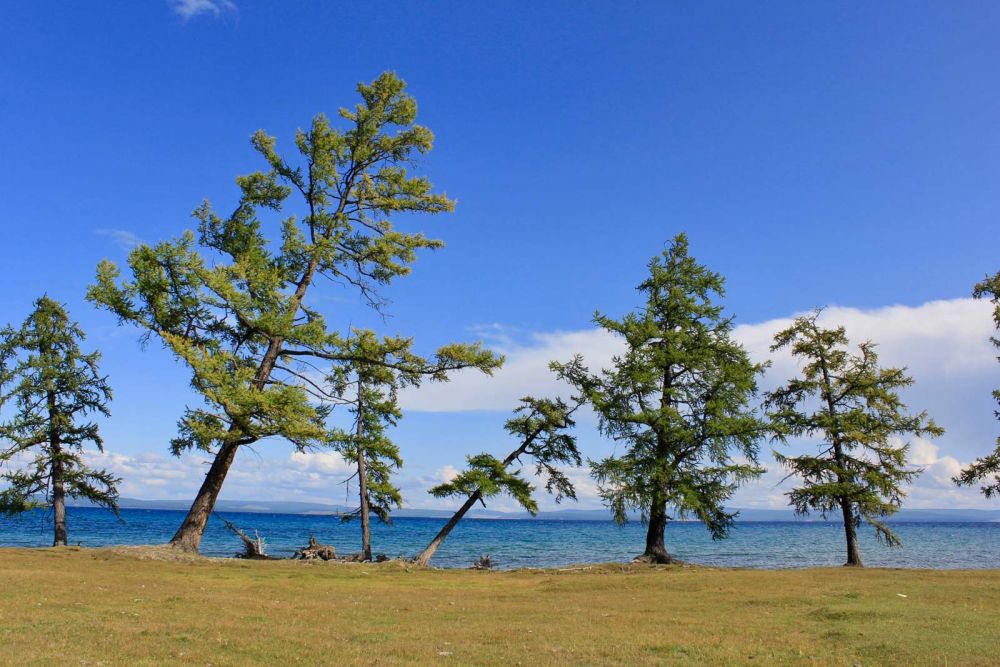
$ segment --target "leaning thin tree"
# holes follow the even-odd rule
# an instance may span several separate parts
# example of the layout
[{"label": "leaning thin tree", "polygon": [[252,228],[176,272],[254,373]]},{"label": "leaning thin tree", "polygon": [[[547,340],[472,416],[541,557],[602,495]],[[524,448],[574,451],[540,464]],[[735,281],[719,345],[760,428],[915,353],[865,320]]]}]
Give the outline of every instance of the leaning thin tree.
[{"label": "leaning thin tree", "polygon": [[361,561],[372,560],[371,531],[371,513],[385,524],[391,523],[391,510],[402,506],[402,495],[392,476],[403,464],[399,448],[389,436],[389,430],[403,417],[397,396],[400,389],[418,387],[425,381],[447,381],[451,372],[472,367],[489,374],[501,365],[503,358],[478,346],[454,344],[443,346],[429,359],[413,353],[413,339],[396,336],[379,337],[370,330],[355,330],[343,351],[351,359],[334,366],[327,379],[332,398],[349,403],[354,422],[351,429],[336,431],[334,447],[356,468],[348,481],[357,478],[359,503],[356,510],[345,515],[344,520],[360,518],[361,538]]},{"label": "leaning thin tree", "polygon": [[665,532],[673,508],[677,517],[694,516],[704,523],[715,540],[725,537],[735,518],[723,505],[741,483],[763,473],[756,463],[759,440],[769,432],[766,425],[749,405],[757,390],[757,378],[763,371],[731,337],[732,323],[716,300],[723,295],[724,278],[696,262],[688,253],[688,239],[680,233],[663,253],[649,263],[650,276],[638,288],[646,300],[642,307],[618,321],[598,314],[595,323],[624,340],[626,351],[613,359],[612,367],[597,375],[579,372],[574,365],[553,364],[553,368],[580,391],[597,412],[601,432],[619,443],[625,451],[592,464],[601,496],[610,507],[617,522],[624,523],[630,511],[638,510],[647,526],[646,549],[636,560],[654,563],[672,562],[665,545]]},{"label": "leaning thin tree", "polygon": [[818,454],[788,456],[775,451],[775,458],[803,482],[787,494],[797,514],[805,515],[816,510],[824,517],[837,511],[842,514],[847,552],[846,566],[863,566],[856,531],[863,519],[874,527],[878,539],[890,546],[899,546],[899,539],[884,521],[899,508],[906,493],[903,487],[921,472],[907,462],[908,445],[898,439],[907,436],[941,435],[944,431],[923,413],[909,415],[897,392],[913,383],[903,368],[880,368],[873,342],[860,343],[858,355],[848,354],[845,328],[825,329],[817,324],[818,312],[796,319],[792,326],[776,334],[772,352],[787,347],[803,364],[800,375],[767,395],[766,404],[778,437],[821,437]]},{"label": "leaning thin tree", "polygon": [[[1000,436],[996,442],[996,447],[993,452],[975,461],[961,472],[954,480],[960,486],[971,486],[979,484],[981,492],[988,498],[1000,495]],[[973,292],[973,296],[978,299],[989,298],[994,306],[993,318],[996,329],[1000,331],[1000,271],[993,276],[988,277],[976,285]],[[994,399],[1000,407],[1000,389],[992,391]],[[994,346],[1000,349],[1000,337],[995,336],[990,338]],[[996,409],[995,416],[1000,420],[1000,409]]]},{"label": "leaning thin tree", "polygon": [[109,471],[91,469],[82,459],[83,447],[89,443],[102,452],[103,444],[96,424],[85,419],[94,414],[109,415],[110,385],[98,369],[99,352],[83,353],[78,345],[85,337],[78,325],[70,320],[64,306],[46,296],[36,300],[34,311],[19,328],[8,327],[0,332],[0,406],[14,405],[12,418],[0,424],[0,444],[0,463],[7,468],[0,476],[6,487],[0,494],[0,513],[14,515],[36,507],[51,507],[53,514],[54,546],[65,546],[68,542],[65,497],[82,498],[118,513],[118,479]]},{"label": "leaning thin tree", "polygon": [[[98,267],[97,283],[89,289],[89,299],[160,340],[192,369],[192,386],[204,397],[203,405],[186,409],[171,447],[175,455],[192,448],[210,452],[214,458],[190,510],[170,543],[178,548],[197,551],[207,521],[239,448],[269,437],[280,437],[301,449],[331,444],[326,422],[330,407],[315,382],[315,364],[345,361],[344,338],[329,327],[311,297],[319,278],[355,287],[369,303],[380,305],[378,288],[409,272],[418,250],[441,247],[441,242],[397,229],[392,222],[398,215],[451,212],[454,201],[434,192],[427,178],[409,175],[406,167],[432,147],[433,133],[415,123],[417,105],[397,75],[386,72],[370,84],[358,84],[362,103],[339,112],[348,129],[335,129],[324,115],[315,117],[309,130],[296,133],[299,163],[289,162],[275,151],[275,139],[259,130],[251,141],[270,168],[236,179],[242,195],[232,215],[221,219],[207,202],[198,208],[199,237],[188,231],[177,240],[136,248],[128,258],[131,279],[120,281],[120,269],[107,260]],[[286,215],[280,224],[280,239],[273,245],[264,231],[260,213],[272,216],[289,211],[297,201],[299,215]]]},{"label": "leaning thin tree", "polygon": [[581,460],[575,438],[566,431],[575,425],[571,417],[582,403],[576,399],[570,405],[559,399],[539,399],[524,397],[514,416],[504,424],[507,431],[518,438],[518,446],[502,461],[491,455],[484,453],[468,457],[468,468],[446,483],[434,487],[428,491],[438,498],[457,496],[466,498],[461,506],[414,561],[417,565],[426,566],[437,550],[470,509],[478,502],[485,506],[485,499],[504,493],[508,494],[533,516],[539,508],[532,496],[533,489],[530,483],[521,476],[521,470],[508,470],[524,456],[535,465],[535,474],[545,478],[545,488],[559,502],[564,498],[576,499],[574,486],[560,466],[580,466]]}]

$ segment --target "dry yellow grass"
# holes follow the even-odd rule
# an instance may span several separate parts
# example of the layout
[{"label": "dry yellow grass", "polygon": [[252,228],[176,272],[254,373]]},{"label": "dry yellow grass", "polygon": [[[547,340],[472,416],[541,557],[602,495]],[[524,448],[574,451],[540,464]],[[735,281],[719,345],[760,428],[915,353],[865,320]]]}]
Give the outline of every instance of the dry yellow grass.
[{"label": "dry yellow grass", "polygon": [[224,665],[269,664],[793,664],[1000,664],[1000,571],[926,571],[825,569],[772,571],[606,566],[550,571],[483,572],[408,569],[396,563],[360,565],[290,562],[244,562],[170,557],[169,551],[43,549],[0,549],[0,661],[6,664],[147,664],[178,663]]}]

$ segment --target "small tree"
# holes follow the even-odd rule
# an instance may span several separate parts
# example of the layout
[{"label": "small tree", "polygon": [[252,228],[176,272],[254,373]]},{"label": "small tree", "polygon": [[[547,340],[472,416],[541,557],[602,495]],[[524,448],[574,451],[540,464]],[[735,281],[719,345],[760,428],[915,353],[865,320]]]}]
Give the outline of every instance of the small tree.
[{"label": "small tree", "polygon": [[723,295],[724,279],[689,257],[687,236],[679,234],[664,253],[649,263],[650,277],[637,287],[646,299],[642,308],[618,321],[597,313],[595,320],[602,327],[625,340],[626,352],[614,358],[612,367],[595,376],[573,364],[552,367],[579,390],[597,412],[601,432],[624,445],[624,452],[591,463],[603,497],[619,523],[625,523],[629,510],[638,510],[648,526],[645,551],[637,560],[667,564],[671,559],[663,541],[671,507],[682,517],[692,515],[703,522],[716,540],[726,536],[736,514],[725,511],[724,503],[741,483],[763,473],[756,463],[758,441],[768,430],[749,405],[757,390],[756,380],[764,368],[751,362],[745,350],[729,336],[733,325],[713,299]]},{"label": "small tree", "polygon": [[[89,442],[102,452],[103,445],[96,423],[81,421],[93,412],[109,416],[107,404],[111,397],[111,388],[98,370],[99,352],[84,354],[78,346],[85,336],[76,323],[71,322],[64,307],[47,296],[35,301],[35,309],[20,328],[7,327],[0,334],[0,406],[12,402],[16,412],[11,419],[0,424],[0,439],[11,443],[0,451],[0,463],[9,468],[0,477],[8,485],[0,494],[0,513],[12,515],[37,507],[51,507],[54,519],[54,547],[67,545],[66,497],[83,498],[118,513],[116,485],[121,481],[107,470],[95,470],[85,465],[82,459],[83,446]],[[26,466],[21,464],[23,457],[31,454],[35,456]]]},{"label": "small tree", "polygon": [[392,480],[392,475],[403,463],[398,446],[389,438],[388,429],[396,425],[403,414],[398,402],[398,391],[405,387],[418,387],[424,380],[447,381],[449,372],[473,367],[490,375],[504,360],[478,345],[451,344],[440,348],[433,359],[429,360],[412,353],[413,339],[398,337],[385,337],[381,339],[370,331],[356,330],[344,349],[347,360],[334,368],[328,379],[338,400],[346,400],[352,404],[351,411],[354,416],[354,429],[340,432],[335,437],[336,446],[346,459],[354,463],[359,489],[359,507],[345,518],[360,517],[362,544],[361,559],[367,561],[372,560],[370,514],[374,513],[381,522],[389,524],[391,510],[402,506],[402,497],[399,489]]},{"label": "small tree", "polygon": [[[965,469],[953,480],[959,485],[971,486],[982,483],[981,490],[985,497],[989,498],[1000,494],[1000,438],[998,436],[995,449],[991,454],[978,459]],[[978,299],[989,298],[994,306],[993,316],[995,327],[1000,331],[1000,271],[993,276],[986,278],[974,287],[973,296]],[[995,336],[990,338],[994,346],[1000,349],[1000,337]],[[993,390],[993,396],[1000,407],[1000,389]],[[1000,409],[995,411],[995,416],[1000,420]]]},{"label": "small tree", "polygon": [[[380,307],[379,288],[410,272],[418,250],[440,248],[442,242],[394,227],[396,217],[452,211],[454,202],[433,190],[429,181],[408,171],[417,157],[432,149],[433,133],[416,123],[417,104],[396,74],[387,71],[369,84],[359,84],[360,104],[339,111],[346,128],[338,130],[325,115],[315,116],[309,129],[296,134],[297,159],[278,155],[275,138],[259,130],[251,140],[268,169],[236,178],[241,193],[237,207],[228,217],[220,217],[207,202],[195,210],[200,235],[188,232],[175,240],[135,248],[128,257],[129,278],[121,281],[121,270],[111,262],[102,262],[87,298],[144,331],[144,340],[154,336],[190,367],[193,387],[204,402],[186,409],[170,448],[175,455],[195,448],[212,454],[212,463],[188,513],[170,543],[178,548],[195,552],[238,449],[268,438],[283,439],[299,449],[329,446],[329,405],[313,401],[315,365],[346,360],[343,337],[327,324],[312,298],[321,278],[356,288],[369,303]],[[271,235],[265,232],[264,221],[280,213],[285,216]]]},{"label": "small tree", "polygon": [[943,431],[924,412],[909,416],[896,391],[913,383],[902,368],[880,368],[873,342],[860,343],[858,355],[850,355],[846,349],[849,343],[844,328],[824,329],[817,324],[818,312],[796,319],[792,326],[776,335],[772,352],[789,346],[792,354],[804,363],[800,376],[767,395],[766,402],[779,437],[821,437],[818,455],[785,456],[775,451],[776,459],[804,482],[787,494],[798,515],[817,511],[824,517],[839,510],[844,522],[848,566],[863,566],[856,531],[863,518],[875,528],[877,539],[892,547],[901,544],[884,520],[900,508],[907,484],[922,471],[907,464],[908,444],[894,444],[894,436],[942,435]]},{"label": "small tree", "polygon": [[559,502],[564,498],[576,499],[573,484],[558,465],[580,466],[581,460],[574,437],[565,431],[575,425],[570,416],[579,408],[580,400],[568,405],[560,399],[553,400],[525,397],[505,426],[507,431],[518,438],[518,446],[502,461],[489,454],[484,453],[467,457],[469,467],[449,482],[433,487],[429,492],[436,497],[467,497],[463,504],[415,560],[416,565],[426,566],[436,551],[469,510],[479,501],[485,508],[485,499],[504,494],[510,495],[526,510],[534,516],[539,509],[532,495],[534,488],[522,476],[522,470],[508,470],[525,455],[534,465],[536,474],[545,478],[545,488]]}]

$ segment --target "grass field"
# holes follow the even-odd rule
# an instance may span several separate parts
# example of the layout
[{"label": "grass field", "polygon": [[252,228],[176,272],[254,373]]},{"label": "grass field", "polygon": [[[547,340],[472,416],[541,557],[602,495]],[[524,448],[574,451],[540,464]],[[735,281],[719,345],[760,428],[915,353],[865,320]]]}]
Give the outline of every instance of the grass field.
[{"label": "grass field", "polygon": [[157,560],[157,551],[156,550],[0,549],[0,660],[5,664],[129,664],[184,663],[204,665],[288,664],[717,664],[1000,664],[1000,571],[929,571],[820,569],[775,571],[710,569],[697,567],[600,566],[542,571],[487,572],[409,569],[397,563],[374,565],[291,562],[253,562],[191,558]]}]

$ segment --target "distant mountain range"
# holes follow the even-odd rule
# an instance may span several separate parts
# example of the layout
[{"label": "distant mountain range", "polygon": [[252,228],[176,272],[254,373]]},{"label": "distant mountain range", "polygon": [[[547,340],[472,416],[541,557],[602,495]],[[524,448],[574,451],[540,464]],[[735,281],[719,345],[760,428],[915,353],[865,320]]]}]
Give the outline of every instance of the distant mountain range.
[{"label": "distant mountain range", "polygon": [[[215,508],[217,512],[321,515],[338,515],[353,508],[327,504],[289,501],[262,501],[220,500]],[[1000,510],[956,509],[904,509],[894,516],[892,520],[898,522],[1000,522]],[[468,517],[480,519],[513,520],[537,519],[542,520],[579,520],[610,521],[611,517],[607,509],[568,509],[540,512],[535,518],[525,512],[504,512],[480,508],[469,511]],[[821,517],[798,517],[790,509],[766,509],[740,508],[737,521],[782,521],[795,522],[822,521]],[[187,510],[191,503],[187,500],[148,500],[120,498],[120,506],[125,509],[170,510]],[[395,517],[448,518],[454,513],[450,510],[424,509],[402,509],[391,513]],[[87,502],[77,501],[72,506],[88,506]],[[837,521],[836,517],[830,517],[828,521]]]}]

